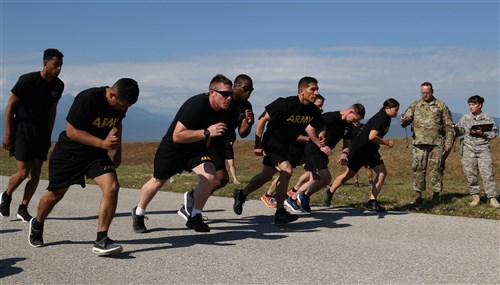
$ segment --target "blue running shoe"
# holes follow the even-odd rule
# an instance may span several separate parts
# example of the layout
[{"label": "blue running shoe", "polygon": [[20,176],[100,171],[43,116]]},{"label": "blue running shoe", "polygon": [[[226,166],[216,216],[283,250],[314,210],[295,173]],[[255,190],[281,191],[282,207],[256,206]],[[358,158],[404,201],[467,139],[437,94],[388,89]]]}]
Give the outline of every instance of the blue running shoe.
[{"label": "blue running shoe", "polygon": [[285,200],[284,204],[293,212],[297,213],[302,212],[302,209],[297,205],[297,201],[292,198],[293,197],[289,197]]},{"label": "blue running shoe", "polygon": [[298,199],[301,205],[300,206],[304,211],[310,213],[311,211],[311,209],[309,203],[309,197],[304,194],[305,193],[300,193],[298,197]]}]

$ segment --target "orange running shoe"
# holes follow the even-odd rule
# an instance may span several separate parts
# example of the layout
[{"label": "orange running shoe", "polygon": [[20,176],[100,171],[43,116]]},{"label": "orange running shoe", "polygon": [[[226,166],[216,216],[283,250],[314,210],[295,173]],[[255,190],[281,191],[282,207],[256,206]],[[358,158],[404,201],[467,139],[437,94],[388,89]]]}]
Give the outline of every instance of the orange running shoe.
[{"label": "orange running shoe", "polygon": [[265,194],[267,193],[264,193],[260,198],[263,203],[267,206],[265,207],[272,208],[276,208],[277,206],[276,200],[275,197],[270,197]]}]

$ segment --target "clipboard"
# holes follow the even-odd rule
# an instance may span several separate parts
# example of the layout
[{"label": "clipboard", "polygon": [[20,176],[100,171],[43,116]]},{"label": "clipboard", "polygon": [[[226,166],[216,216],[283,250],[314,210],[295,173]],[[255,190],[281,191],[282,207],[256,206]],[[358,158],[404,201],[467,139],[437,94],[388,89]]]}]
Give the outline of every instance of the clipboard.
[{"label": "clipboard", "polygon": [[471,126],[471,130],[477,130],[481,129],[484,132],[488,131],[492,131],[493,125],[493,123],[488,123],[490,124],[485,124],[473,125]]}]

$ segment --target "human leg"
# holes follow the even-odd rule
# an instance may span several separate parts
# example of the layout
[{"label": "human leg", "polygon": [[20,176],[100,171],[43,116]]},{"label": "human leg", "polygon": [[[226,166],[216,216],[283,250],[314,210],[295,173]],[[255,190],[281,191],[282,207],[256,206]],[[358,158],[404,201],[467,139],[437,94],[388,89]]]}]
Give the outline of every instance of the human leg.
[{"label": "human leg", "polygon": [[[259,188],[267,182],[271,180],[273,176],[277,171],[276,169],[272,167],[267,165],[263,165],[263,167],[261,171],[251,179],[244,189],[235,189],[233,192],[233,196],[234,200],[233,209],[236,214],[239,215],[241,214],[243,209],[243,205],[248,195]],[[279,184],[279,179],[278,182]]]},{"label": "human leg", "polygon": [[235,166],[234,159],[229,159],[225,160],[227,161],[229,167],[230,173],[233,179],[233,183],[237,185],[241,183],[237,177],[236,167]]},{"label": "human leg", "polygon": [[16,172],[11,175],[8,182],[6,190],[1,194],[0,209],[0,215],[7,217],[10,215],[10,206],[12,198],[13,193],[19,186],[29,175],[31,168],[31,162],[16,161],[17,168]]},{"label": "human leg", "polygon": [[70,187],[66,187],[66,188],[54,190],[50,190],[44,193],[40,199],[38,206],[37,217],[30,219],[29,230],[29,244],[34,247],[39,247],[44,246],[43,237],[43,232],[44,224],[45,220],[50,213],[58,202],[63,198],[69,188]]}]

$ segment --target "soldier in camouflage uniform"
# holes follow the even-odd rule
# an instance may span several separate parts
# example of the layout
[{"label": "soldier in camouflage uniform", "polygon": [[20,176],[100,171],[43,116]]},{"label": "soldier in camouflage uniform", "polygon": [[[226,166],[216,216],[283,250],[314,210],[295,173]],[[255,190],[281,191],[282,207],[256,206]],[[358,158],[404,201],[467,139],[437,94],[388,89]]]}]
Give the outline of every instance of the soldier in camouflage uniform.
[{"label": "soldier in camouflage uniform", "polygon": [[426,173],[428,168],[431,180],[430,184],[434,193],[432,200],[433,204],[439,202],[439,197],[443,184],[443,179],[444,161],[452,148],[454,140],[454,133],[451,127],[453,125],[451,113],[444,102],[436,99],[433,95],[433,91],[432,84],[428,82],[421,83],[421,99],[411,104],[401,117],[401,126],[405,127],[412,124],[413,140],[413,149],[412,147],[413,159],[412,168],[414,172],[414,178],[413,189],[416,193],[414,205],[417,209],[423,207],[422,193],[426,188]]},{"label": "soldier in camouflage uniform", "polygon": [[[493,119],[487,114],[481,111],[485,99],[478,95],[474,95],[468,99],[468,103],[471,113],[462,116],[457,125],[454,125],[456,133],[464,136],[463,146],[462,163],[464,173],[468,181],[468,188],[469,192],[472,196],[471,206],[477,206],[480,202],[480,189],[478,177],[478,172],[480,172],[487,197],[490,201],[491,206],[495,208],[500,208],[497,198],[498,191],[495,179],[495,171],[489,142],[497,136],[498,128]],[[480,128],[476,129],[471,126],[484,124],[493,124],[491,131],[487,131]]]}]

